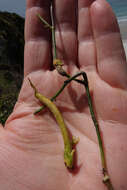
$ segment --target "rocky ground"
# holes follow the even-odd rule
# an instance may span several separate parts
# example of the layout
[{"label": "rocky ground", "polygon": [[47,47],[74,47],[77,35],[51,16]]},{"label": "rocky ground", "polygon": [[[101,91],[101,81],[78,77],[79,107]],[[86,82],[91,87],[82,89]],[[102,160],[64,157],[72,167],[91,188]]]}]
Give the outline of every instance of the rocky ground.
[{"label": "rocky ground", "polygon": [[18,15],[14,13],[2,12],[0,12],[0,123],[4,124],[9,115],[12,111],[16,101],[22,82],[23,76],[23,68],[24,62],[23,64],[24,50],[24,18],[23,18]]}]

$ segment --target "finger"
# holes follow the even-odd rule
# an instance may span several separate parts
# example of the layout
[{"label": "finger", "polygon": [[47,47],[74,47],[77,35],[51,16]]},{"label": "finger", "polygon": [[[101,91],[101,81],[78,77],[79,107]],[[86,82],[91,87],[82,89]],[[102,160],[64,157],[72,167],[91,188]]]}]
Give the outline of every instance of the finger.
[{"label": "finger", "polygon": [[0,124],[0,129],[3,128],[2,124]]},{"label": "finger", "polygon": [[37,16],[38,12],[47,22],[50,22],[50,0],[27,0],[26,16],[25,25],[25,50],[24,55],[24,69],[25,75],[29,74],[31,72],[42,69],[46,69],[50,67],[51,59],[50,43],[51,33],[44,25],[41,21]]},{"label": "finger", "polygon": [[76,27],[76,18],[77,20],[76,13],[77,1],[73,0],[66,0],[58,1],[60,0],[55,0],[53,4],[54,4],[54,9],[55,21],[55,27],[56,31],[55,33],[56,37],[57,55],[60,59],[61,59],[67,64],[76,62],[77,58],[77,46]]},{"label": "finger", "polygon": [[91,22],[90,11],[89,11],[91,4],[95,1],[93,0],[79,0],[78,7],[78,34],[79,46],[78,55],[79,65],[82,69],[83,68],[85,67],[85,71],[86,70],[96,69],[96,64],[95,45],[94,41],[92,27]]},{"label": "finger", "polygon": [[4,129],[1,123],[0,125],[0,134],[3,134],[1,133],[5,130]]},{"label": "finger", "polygon": [[113,86],[122,88],[127,86],[127,66],[126,61],[125,54],[122,43],[119,29],[117,21],[115,16],[111,8],[108,3],[104,0],[96,0],[92,5],[90,10],[91,14],[91,18],[94,36],[96,44],[97,60],[97,66],[98,72],[101,78]]}]

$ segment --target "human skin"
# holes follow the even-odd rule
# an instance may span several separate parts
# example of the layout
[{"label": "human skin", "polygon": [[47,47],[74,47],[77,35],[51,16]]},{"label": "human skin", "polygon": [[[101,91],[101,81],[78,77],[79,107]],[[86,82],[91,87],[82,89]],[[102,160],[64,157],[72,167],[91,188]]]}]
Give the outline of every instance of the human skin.
[{"label": "human skin", "polygon": [[[49,8],[50,0],[27,0],[25,31],[25,51],[24,80],[19,97],[13,112],[8,119],[4,128],[0,126],[0,189],[5,190],[78,190],[105,190],[107,189],[102,182],[102,172],[100,156],[95,129],[89,112],[88,105],[83,86],[73,82],[69,85],[57,99],[56,104],[62,113],[68,128],[71,134],[80,138],[80,141],[76,147],[76,160],[74,172],[69,172],[66,168],[63,161],[63,143],[59,128],[56,122],[52,116],[47,110],[37,116],[32,113],[41,105],[37,101],[31,88],[28,81],[28,77],[33,81],[39,91],[47,97],[53,96],[63,83],[64,78],[58,75],[56,71],[51,70],[52,61],[51,38],[50,31],[41,23],[35,14],[40,13],[43,18],[50,22]],[[58,57],[64,61],[65,69],[72,75],[81,70],[87,72],[94,107],[99,124],[103,140],[108,170],[115,190],[127,190],[127,166],[126,162],[127,158],[127,140],[126,142],[127,131],[127,65],[117,22],[111,8],[105,0],[55,0],[55,20],[57,20],[56,31],[56,38],[58,53]]]}]

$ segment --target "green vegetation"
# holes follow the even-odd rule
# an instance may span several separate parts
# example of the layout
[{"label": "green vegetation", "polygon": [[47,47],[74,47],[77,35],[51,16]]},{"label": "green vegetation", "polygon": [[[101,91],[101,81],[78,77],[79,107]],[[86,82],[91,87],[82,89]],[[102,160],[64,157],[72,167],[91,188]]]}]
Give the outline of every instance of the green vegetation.
[{"label": "green vegetation", "polygon": [[18,15],[14,13],[2,12],[0,12],[0,123],[4,124],[6,120],[12,111],[18,96],[19,91],[22,83],[23,75],[23,68],[24,62],[23,64],[24,56],[24,18],[23,18]]}]

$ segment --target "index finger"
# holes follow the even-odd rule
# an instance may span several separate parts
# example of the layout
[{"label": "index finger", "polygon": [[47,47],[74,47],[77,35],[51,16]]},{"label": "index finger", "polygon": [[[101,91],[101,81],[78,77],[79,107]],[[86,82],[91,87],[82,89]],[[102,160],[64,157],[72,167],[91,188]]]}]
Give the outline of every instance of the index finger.
[{"label": "index finger", "polygon": [[37,14],[40,14],[46,21],[50,23],[50,7],[51,1],[49,0],[27,0],[26,7],[26,11],[25,30],[25,43],[24,62],[24,74],[25,76],[28,74],[37,70],[50,68],[51,58],[51,46],[50,42],[51,37],[51,33],[44,25],[37,16]]}]

